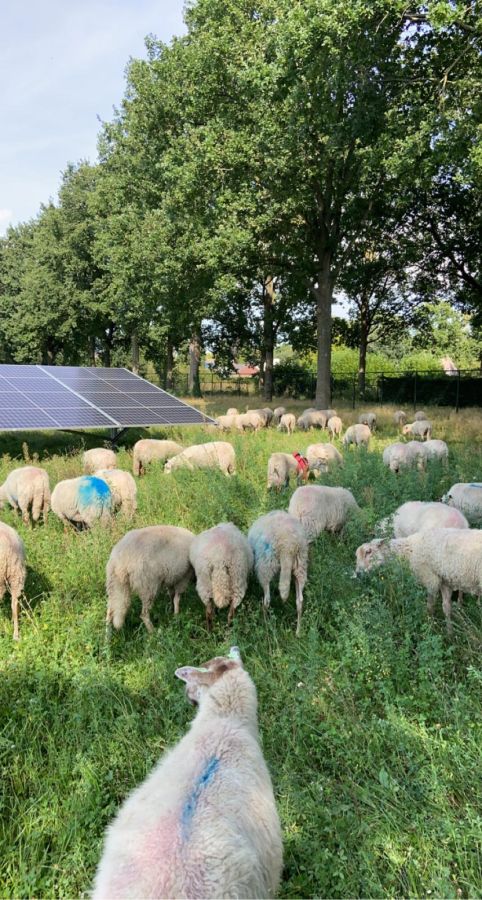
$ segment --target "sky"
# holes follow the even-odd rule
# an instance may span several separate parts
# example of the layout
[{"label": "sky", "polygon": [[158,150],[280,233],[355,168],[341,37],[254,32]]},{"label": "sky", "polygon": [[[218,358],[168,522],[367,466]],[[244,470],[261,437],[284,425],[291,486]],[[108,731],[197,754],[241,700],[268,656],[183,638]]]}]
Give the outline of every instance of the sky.
[{"label": "sky", "polygon": [[185,31],[182,19],[183,0],[40,0],[1,0],[0,12],[0,234],[4,233],[8,225],[27,220],[37,214],[41,203],[56,197],[61,175],[68,162],[96,159],[96,142],[101,120],[111,120],[114,106],[119,105],[124,92],[124,73],[129,57],[144,57],[144,37],[151,32],[166,43],[174,35]]}]

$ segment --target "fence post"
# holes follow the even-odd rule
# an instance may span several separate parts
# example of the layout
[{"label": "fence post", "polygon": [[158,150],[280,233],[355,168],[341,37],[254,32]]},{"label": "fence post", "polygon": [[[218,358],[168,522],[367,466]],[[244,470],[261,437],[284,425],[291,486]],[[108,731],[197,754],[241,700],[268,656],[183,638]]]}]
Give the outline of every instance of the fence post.
[{"label": "fence post", "polygon": [[459,410],[460,388],[460,369],[457,370],[456,389],[456,400],[455,411],[457,414]]},{"label": "fence post", "polygon": [[415,370],[414,373],[414,395],[413,400],[414,410],[416,410],[417,400],[417,370]]},{"label": "fence post", "polygon": [[353,381],[352,404],[353,409],[355,409],[356,401],[356,380],[357,376],[355,375],[354,374]]}]

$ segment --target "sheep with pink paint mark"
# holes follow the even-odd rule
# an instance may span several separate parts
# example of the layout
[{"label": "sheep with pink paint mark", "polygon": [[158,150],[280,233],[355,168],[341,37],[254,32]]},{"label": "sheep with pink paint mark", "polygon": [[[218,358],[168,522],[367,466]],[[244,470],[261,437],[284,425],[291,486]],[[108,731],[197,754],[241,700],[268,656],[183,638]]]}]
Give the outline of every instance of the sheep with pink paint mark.
[{"label": "sheep with pink paint mark", "polygon": [[467,529],[470,525],[464,515],[456,509],[449,507],[442,502],[408,501],[400,506],[393,515],[378,524],[384,534],[391,528],[395,538],[407,537],[411,534],[435,527]]},{"label": "sheep with pink paint mark", "polygon": [[188,732],[175,747],[165,753],[147,778],[124,802],[108,830],[93,890],[93,900],[119,900],[140,898],[274,898],[279,886],[283,862],[281,831],[271,780],[261,749],[258,727],[256,687],[242,664],[238,648],[232,648],[228,657],[214,657],[199,667],[186,666],[176,670],[176,676],[186,683],[187,698],[197,706],[197,712]]}]

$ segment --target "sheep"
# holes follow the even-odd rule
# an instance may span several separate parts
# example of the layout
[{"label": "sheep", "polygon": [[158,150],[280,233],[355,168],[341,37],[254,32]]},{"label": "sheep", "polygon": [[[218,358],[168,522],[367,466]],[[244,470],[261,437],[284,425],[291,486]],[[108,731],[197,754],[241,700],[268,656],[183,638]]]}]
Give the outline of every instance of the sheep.
[{"label": "sheep", "polygon": [[280,572],[279,592],[283,602],[288,599],[292,573],[295,580],[297,619],[296,636],[300,634],[303,603],[303,589],[306,583],[308,567],[308,542],[302,525],[295,517],[282,510],[275,510],[259,518],[251,527],[248,533],[248,540],[253,551],[255,573],[264,592],[264,608],[268,608],[270,604],[270,581]]},{"label": "sheep", "polygon": [[296,418],[294,414],[284,413],[281,417],[277,426],[278,431],[285,431],[289,434],[293,433],[296,427]]},{"label": "sheep", "polygon": [[307,480],[310,469],[309,461],[299,454],[294,454],[279,452],[271,454],[268,462],[267,473],[267,485],[268,489],[275,486],[278,490],[289,485],[290,475],[295,474],[297,477],[298,483]]},{"label": "sheep", "polygon": [[442,594],[442,602],[448,633],[452,632],[451,611],[451,597],[454,590],[459,591],[459,597],[464,593],[472,593],[480,597],[482,593],[482,532],[478,530],[437,527],[418,532],[407,537],[388,541],[379,539],[360,546],[356,552],[356,570],[358,574],[381,564],[392,555],[397,555],[407,559],[413,574],[427,591],[427,605],[429,614],[433,615],[435,603],[438,593]]},{"label": "sheep", "polygon": [[414,421],[427,421],[427,416],[425,412],[421,410],[418,410],[414,415]]},{"label": "sheep", "polygon": [[216,418],[215,421],[218,428],[222,432],[231,430],[237,427],[238,414],[234,415],[223,415]]},{"label": "sheep", "polygon": [[338,415],[336,410],[334,409],[327,409],[323,410],[317,410],[320,412],[325,415],[325,416],[328,423],[329,419]]},{"label": "sheep", "polygon": [[444,466],[448,466],[448,461],[449,451],[448,446],[444,441],[436,439],[428,440],[422,445],[427,460],[433,460],[440,461]]},{"label": "sheep", "polygon": [[369,443],[371,436],[371,429],[365,424],[359,423],[349,427],[345,433],[343,440],[343,444],[346,448],[351,444],[357,446],[364,445],[368,448]]},{"label": "sheep", "polygon": [[326,425],[327,419],[325,413],[317,410],[311,411],[307,410],[297,419],[297,427],[301,430],[308,430],[312,428],[317,428],[324,429]]},{"label": "sheep", "polygon": [[237,417],[236,426],[239,431],[249,431],[247,430],[257,431],[264,427],[265,423],[263,417],[258,414],[258,412],[251,411],[246,413],[242,414]]},{"label": "sheep", "polygon": [[235,416],[239,415],[239,412],[237,408],[232,407],[228,409],[226,415],[229,416]]},{"label": "sheep", "polygon": [[417,420],[412,423],[404,424],[402,431],[403,435],[413,435],[417,437],[420,437],[425,440],[429,440],[431,438],[432,426],[430,422],[426,420]]},{"label": "sheep", "polygon": [[333,440],[335,436],[337,437],[341,437],[343,425],[341,418],[337,416],[331,416],[328,420],[327,425],[327,429],[330,435],[330,439]]},{"label": "sheep", "polygon": [[332,444],[326,443],[318,443],[307,446],[306,455],[311,470],[316,477],[322,472],[328,471],[331,465],[339,465],[343,466],[343,458],[341,454]]},{"label": "sheep", "polygon": [[108,828],[92,894],[93,900],[165,897],[272,898],[277,895],[283,865],[281,830],[269,772],[262,753],[258,729],[256,688],[248,673],[244,670],[238,648],[232,648],[227,657],[215,657],[197,667],[187,666],[176,669],[176,677],[186,683],[186,696],[198,709],[189,730],[177,745],[163,755],[146,780],[129,795]]},{"label": "sheep", "polygon": [[286,408],[282,406],[274,408],[273,419],[273,425],[276,426],[278,425],[283,415],[285,415],[287,412]]},{"label": "sheep", "polygon": [[47,523],[48,512],[50,508],[50,490],[48,473],[39,467],[31,466],[25,466],[11,471],[4,482],[0,487],[0,509],[7,503],[18,513],[20,511],[24,524],[29,525],[31,516],[33,522],[37,522],[42,512],[44,524]]},{"label": "sheep", "polygon": [[[403,538],[420,531],[435,527],[464,529],[469,527],[467,520],[458,510],[448,507],[442,502],[408,501],[400,506],[391,517],[392,521],[393,534],[395,538]],[[388,520],[384,520],[381,525],[385,524]]]},{"label": "sheep", "polygon": [[415,465],[420,469],[425,468],[426,460],[426,456],[424,452],[424,445],[417,441],[413,441],[408,444],[399,442],[389,445],[383,450],[383,463],[390,468],[393,472],[398,473],[401,468]]},{"label": "sheep", "polygon": [[236,609],[242,601],[246,593],[248,578],[253,566],[253,554],[247,539],[233,523],[222,523],[199,534],[192,542],[189,556],[196,575],[196,589],[206,608],[207,629],[211,629],[213,621],[213,604],[220,609],[229,606],[228,625],[232,620]]},{"label": "sheep", "polygon": [[259,417],[261,420],[261,427],[268,427],[269,421],[269,414],[273,411],[269,410],[269,413],[266,409],[260,408],[255,409],[249,409],[246,411],[246,415],[250,415],[252,414]]},{"label": "sheep", "polygon": [[5,523],[0,522],[0,602],[8,589],[11,596],[11,603],[13,626],[13,639],[19,641],[19,626],[18,622],[19,600],[23,592],[27,573],[26,568],[24,543],[16,531]]},{"label": "sheep", "polygon": [[117,459],[116,454],[113,450],[104,448],[94,448],[84,452],[82,457],[83,463],[83,470],[85,474],[92,474],[99,469],[113,469],[117,467]]},{"label": "sheep", "polygon": [[125,516],[130,517],[135,514],[137,507],[137,488],[136,483],[133,477],[129,472],[118,469],[101,469],[94,473],[95,477],[103,479],[110,487],[112,494],[112,505],[113,511],[121,511]]},{"label": "sheep", "polygon": [[219,468],[227,476],[235,474],[235,451],[231,444],[227,442],[215,441],[214,442],[190,446],[177,455],[168,460],[164,468],[164,473],[169,474],[176,469],[183,468],[187,468],[191,470],[198,468]]},{"label": "sheep", "polygon": [[482,482],[474,482],[470,483],[455,483],[442,498],[443,502],[457,509],[464,514],[471,525],[482,526]]},{"label": "sheep", "polygon": [[393,420],[395,425],[400,429],[406,424],[407,420],[407,414],[403,410],[399,410],[394,413]]},{"label": "sheep", "polygon": [[272,409],[268,407],[258,410],[266,415],[267,425],[271,425],[274,415],[274,413]]},{"label": "sheep", "polygon": [[106,590],[108,599],[106,623],[108,636],[112,625],[117,631],[123,626],[127,612],[130,606],[132,594],[137,594],[142,602],[141,619],[149,633],[155,629],[149,615],[156,596],[162,586],[174,589],[174,614],[178,615],[181,595],[186,588],[193,575],[188,553],[195,535],[185,528],[168,525],[155,525],[129,531],[113,548],[106,566]]},{"label": "sheep", "polygon": [[112,493],[110,487],[103,479],[92,476],[82,476],[61,481],[54,488],[51,498],[51,510],[63,521],[65,529],[69,524],[90,528],[96,520],[104,524],[110,521],[113,503]]},{"label": "sheep", "polygon": [[291,498],[288,509],[291,514],[301,521],[309,542],[311,542],[324,530],[335,532],[341,530],[350,515],[360,509],[350,490],[339,487],[333,487],[308,485],[297,488]]},{"label": "sheep", "polygon": [[160,461],[164,463],[167,460],[183,451],[183,447],[174,441],[169,440],[141,439],[134,444],[133,455],[133,475],[138,476],[145,474],[148,465],[154,461]]},{"label": "sheep", "polygon": [[375,413],[371,412],[362,412],[359,417],[358,423],[367,425],[372,433],[374,433],[376,429],[377,425],[377,418]]}]

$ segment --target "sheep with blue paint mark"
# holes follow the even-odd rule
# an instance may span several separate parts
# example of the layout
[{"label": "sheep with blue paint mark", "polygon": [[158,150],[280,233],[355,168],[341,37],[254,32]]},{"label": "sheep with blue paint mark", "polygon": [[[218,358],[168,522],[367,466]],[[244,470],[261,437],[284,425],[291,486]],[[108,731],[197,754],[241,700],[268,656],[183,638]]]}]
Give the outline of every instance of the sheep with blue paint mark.
[{"label": "sheep with blue paint mark", "polygon": [[66,527],[70,525],[89,528],[96,522],[107,523],[111,520],[113,508],[113,501],[111,489],[103,479],[92,476],[82,476],[61,481],[54,488],[51,498],[51,509],[60,519]]},{"label": "sheep with blue paint mark", "polygon": [[297,618],[296,636],[300,634],[303,600],[303,589],[307,580],[308,564],[308,542],[302,525],[296,518],[283,510],[275,510],[261,517],[253,524],[248,533],[248,540],[253,551],[255,573],[264,592],[264,605],[267,609],[270,604],[270,582],[279,572],[279,592],[283,601],[287,600],[289,595],[292,575],[294,576],[296,596]]},{"label": "sheep with blue paint mark", "polygon": [[85,474],[92,474],[99,469],[113,469],[117,467],[117,458],[116,454],[113,450],[105,448],[94,448],[83,452],[83,470]]},{"label": "sheep with blue paint mark", "polygon": [[246,593],[249,575],[253,566],[253,553],[245,535],[232,523],[222,523],[195,536],[191,546],[189,556],[196,575],[196,588],[199,596],[206,608],[206,617],[208,628],[212,627],[214,610],[213,605],[219,609],[229,607],[228,624],[232,621],[235,611],[242,601]]},{"label": "sheep with blue paint mark", "polygon": [[147,778],[124,802],[108,829],[92,895],[93,900],[122,900],[130,898],[272,898],[276,896],[282,872],[282,849],[281,830],[270,776],[260,745],[255,684],[243,667],[238,648],[232,648],[228,657],[214,657],[199,667],[185,666],[176,670],[176,676],[185,682],[187,698],[197,706],[197,712],[188,732],[175,747],[165,753]]},{"label": "sheep with blue paint mark", "polygon": [[137,485],[132,475],[128,471],[117,469],[101,469],[95,472],[95,477],[103,479],[109,486],[112,492],[113,512],[119,512],[129,518],[133,516],[137,509]]},{"label": "sheep with blue paint mark", "polygon": [[7,503],[17,512],[21,513],[24,524],[28,525],[30,521],[37,522],[42,514],[44,523],[46,524],[50,505],[50,489],[48,473],[44,469],[34,466],[24,466],[11,471],[4,482],[0,487],[0,509]]}]

